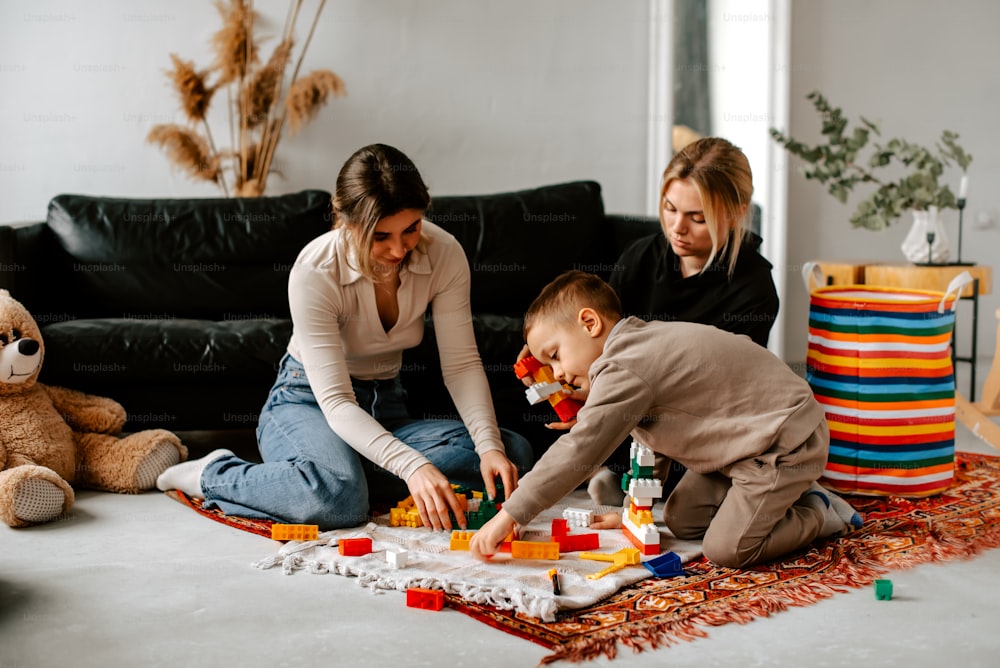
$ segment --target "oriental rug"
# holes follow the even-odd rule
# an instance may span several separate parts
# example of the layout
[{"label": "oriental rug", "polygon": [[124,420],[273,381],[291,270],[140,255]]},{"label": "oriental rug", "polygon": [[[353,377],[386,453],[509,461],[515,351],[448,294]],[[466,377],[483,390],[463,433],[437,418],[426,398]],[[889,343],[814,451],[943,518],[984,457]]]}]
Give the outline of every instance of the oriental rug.
[{"label": "oriental rug", "polygon": [[[908,568],[922,564],[972,557],[985,549],[1000,547],[1000,457],[957,452],[954,484],[938,496],[918,499],[895,497],[846,497],[865,519],[862,529],[839,539],[816,542],[812,547],[777,562],[749,569],[723,569],[700,557],[685,564],[686,577],[641,580],[584,609],[558,612],[555,621],[547,622],[523,614],[448,596],[448,605],[491,626],[554,650],[542,663],[564,660],[576,661],[604,656],[613,658],[621,646],[637,651],[707,636],[706,628],[733,622],[742,623],[796,606],[805,606],[853,588],[865,587],[891,570]],[[253,529],[216,516],[217,520],[249,531]],[[213,516],[188,500],[198,512]]]}]

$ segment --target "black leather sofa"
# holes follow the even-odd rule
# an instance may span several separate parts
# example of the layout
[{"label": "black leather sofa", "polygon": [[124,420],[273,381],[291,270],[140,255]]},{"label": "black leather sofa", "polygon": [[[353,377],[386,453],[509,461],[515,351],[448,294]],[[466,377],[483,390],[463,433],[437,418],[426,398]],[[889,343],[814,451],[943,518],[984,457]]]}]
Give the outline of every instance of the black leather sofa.
[{"label": "black leather sofa", "polygon": [[[40,381],[114,398],[124,405],[130,418],[126,429],[214,430],[253,427],[291,332],[286,293],[288,272],[302,246],[331,227],[329,193],[315,190],[255,199],[122,199],[62,194],[51,200],[46,221],[22,226],[0,226],[0,284],[28,307],[41,327],[47,350]],[[455,235],[464,247],[472,270],[471,300],[477,341],[493,393],[499,424],[527,435],[540,454],[557,436],[542,426],[555,418],[548,405],[530,406],[510,367],[522,345],[522,313],[544,285],[562,271],[576,267],[608,277],[622,250],[635,238],[659,232],[655,218],[605,214],[599,184],[585,181],[492,195],[435,197],[427,217]],[[402,372],[414,416],[432,418],[458,417],[440,376],[430,318],[422,344],[405,353]]]}]

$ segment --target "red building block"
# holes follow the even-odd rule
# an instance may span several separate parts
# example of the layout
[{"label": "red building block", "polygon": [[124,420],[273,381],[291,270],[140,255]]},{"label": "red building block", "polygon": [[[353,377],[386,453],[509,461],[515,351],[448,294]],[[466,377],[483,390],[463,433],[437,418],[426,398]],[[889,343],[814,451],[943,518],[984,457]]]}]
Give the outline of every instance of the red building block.
[{"label": "red building block", "polygon": [[559,544],[560,552],[568,552],[588,550],[595,550],[600,548],[598,533],[587,533],[585,534],[569,534],[561,536],[553,536],[553,540]]},{"label": "red building block", "polygon": [[561,518],[553,518],[551,526],[551,534],[554,539],[560,536],[564,536],[569,533],[568,520]]},{"label": "red building block", "polygon": [[443,590],[434,590],[423,588],[409,588],[406,592],[406,606],[411,607],[429,610],[440,611],[444,606],[445,596]]},{"label": "red building block", "polygon": [[338,548],[341,555],[348,556],[362,556],[372,552],[372,538],[364,537],[366,538],[346,538],[338,540]]}]

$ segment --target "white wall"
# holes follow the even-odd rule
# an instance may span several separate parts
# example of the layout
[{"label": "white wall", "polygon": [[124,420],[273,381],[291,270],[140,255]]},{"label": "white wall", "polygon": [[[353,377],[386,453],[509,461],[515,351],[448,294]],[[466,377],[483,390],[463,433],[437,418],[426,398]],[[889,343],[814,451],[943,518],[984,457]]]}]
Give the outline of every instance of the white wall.
[{"label": "white wall", "polygon": [[[608,211],[641,212],[644,205],[647,111],[647,1],[609,3],[596,0],[433,0],[330,0],[315,34],[302,70],[329,67],[344,78],[349,96],[332,101],[299,136],[282,138],[274,163],[286,177],[269,180],[269,195],[312,187],[331,189],[338,168],[354,149],[377,140],[397,145],[415,160],[435,195],[494,192],[575,179],[594,179],[601,183]],[[204,68],[212,59],[208,44],[220,21],[209,0],[142,2],[122,0],[4,0],[0,5],[0,222],[43,219],[49,199],[59,192],[158,197],[217,196],[219,190],[174,172],[159,149],[144,142],[151,125],[183,120],[164,74],[172,51]],[[262,34],[278,35],[289,4],[284,0],[256,0]],[[217,142],[227,144],[228,125],[217,100],[211,121]],[[306,0],[297,35],[303,40],[318,0]],[[274,39],[263,45],[268,56]]]},{"label": "white wall", "polygon": [[[981,356],[990,356],[994,351],[1000,268],[1000,232],[997,225],[1000,204],[1000,128],[997,111],[1000,107],[1000,44],[995,35],[1000,22],[1000,5],[992,0],[840,0],[836,2],[796,0],[792,3],[791,88],[790,128],[793,135],[813,142],[820,137],[816,113],[804,96],[816,88],[853,118],[860,114],[882,121],[884,137],[899,136],[931,145],[946,127],[961,134],[960,143],[973,155],[963,237],[963,259],[994,266],[993,294],[981,301],[979,335]],[[874,259],[904,261],[899,248],[910,222],[901,221],[882,233],[852,229],[848,221],[856,198],[843,207],[819,185],[795,173],[802,162],[790,160],[789,191],[788,297],[783,307],[788,318],[786,360],[805,360],[808,298],[797,274],[802,263],[814,258]],[[957,212],[951,209],[942,215],[951,237],[957,236]],[[974,223],[980,214],[992,216],[993,225],[979,230]],[[959,321],[959,343],[969,331],[967,316]],[[964,391],[967,374],[967,365],[960,365],[960,390]],[[952,176],[956,190],[960,174],[956,170]],[[967,303],[959,311],[968,314]]]}]

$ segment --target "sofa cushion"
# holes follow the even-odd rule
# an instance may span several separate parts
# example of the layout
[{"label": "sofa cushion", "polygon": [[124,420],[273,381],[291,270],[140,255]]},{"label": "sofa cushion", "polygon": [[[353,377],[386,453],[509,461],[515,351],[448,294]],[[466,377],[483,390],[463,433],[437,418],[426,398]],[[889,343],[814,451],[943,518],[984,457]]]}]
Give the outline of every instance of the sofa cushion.
[{"label": "sofa cushion", "polygon": [[100,376],[103,384],[137,385],[151,382],[178,385],[248,381],[275,378],[277,364],[286,349],[291,332],[291,321],[287,319],[237,319],[222,321],[182,319],[145,320],[139,319],[95,318],[54,323],[41,328],[46,351],[40,380],[48,384],[65,385],[80,389],[81,381],[89,376]]},{"label": "sofa cushion", "polygon": [[592,181],[580,181],[500,194],[434,197],[427,217],[454,235],[464,247],[472,272],[471,299],[473,312],[522,315],[543,286],[565,270],[576,268],[593,271],[593,267],[614,261],[610,226],[606,223],[600,185]]},{"label": "sofa cushion", "polygon": [[58,282],[65,308],[76,317],[180,317],[222,319],[238,317],[279,318],[288,316],[287,275],[303,245],[331,227],[330,194],[319,189],[272,197],[216,199],[124,199],[60,194],[50,202],[47,222],[61,255],[54,270],[64,279]]}]

